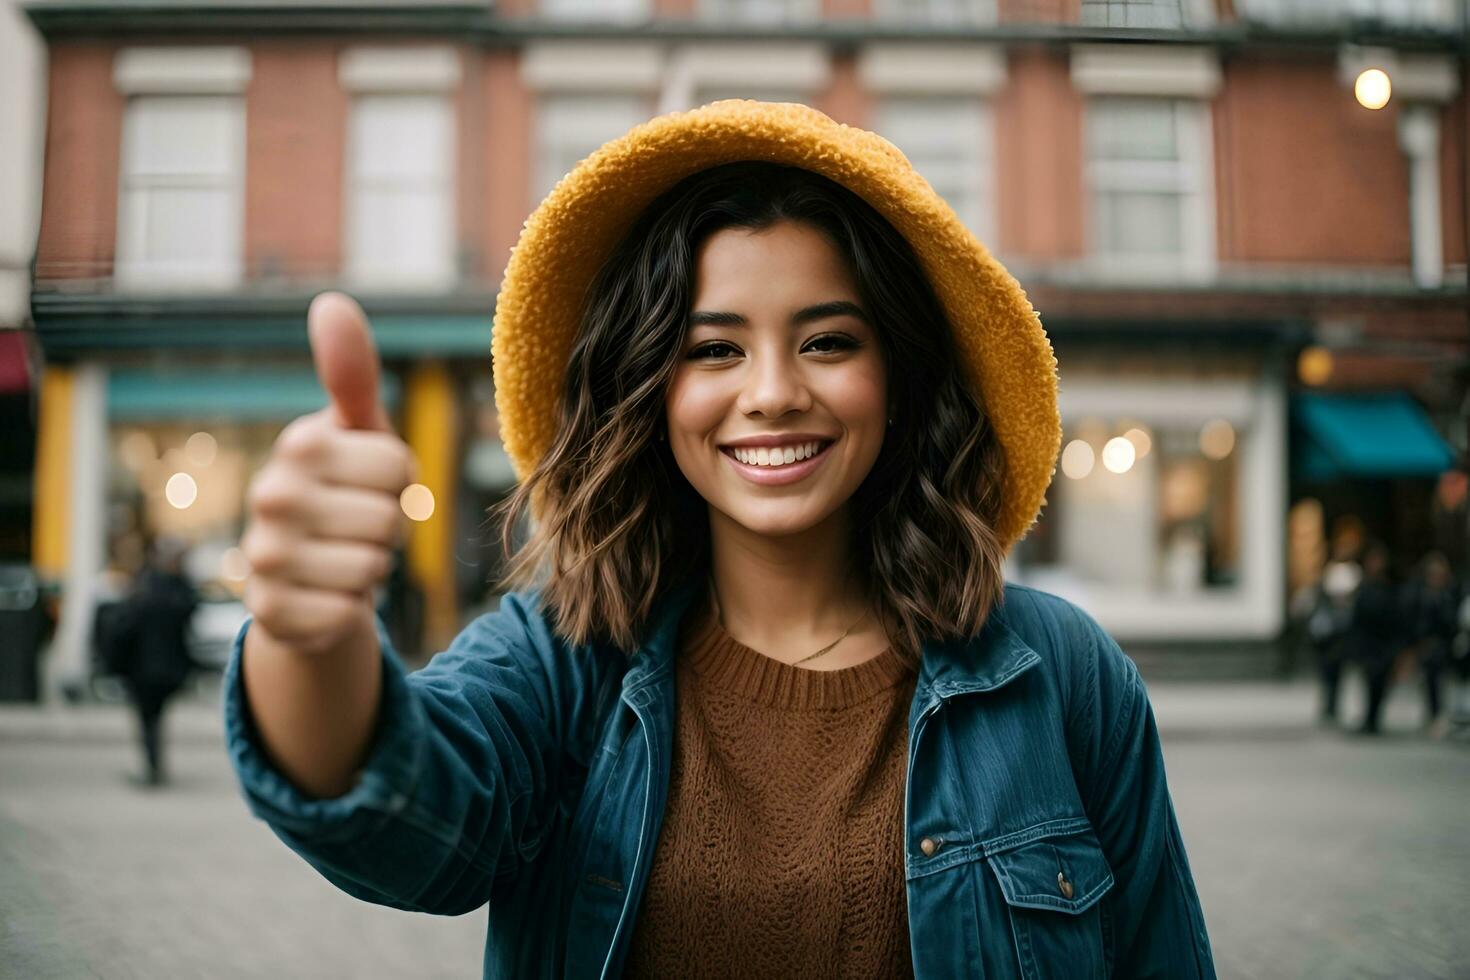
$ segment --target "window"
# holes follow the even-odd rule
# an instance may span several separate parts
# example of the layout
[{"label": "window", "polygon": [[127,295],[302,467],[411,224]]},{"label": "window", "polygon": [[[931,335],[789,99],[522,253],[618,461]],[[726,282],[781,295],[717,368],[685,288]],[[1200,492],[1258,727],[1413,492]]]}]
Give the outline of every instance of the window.
[{"label": "window", "polygon": [[987,242],[992,240],[993,224],[993,127],[988,104],[982,99],[960,95],[906,96],[884,96],[876,105],[874,130],[895,144],[977,237]]},{"label": "window", "polygon": [[244,104],[237,95],[139,95],[128,100],[124,118],[120,173],[116,278],[121,288],[227,288],[237,285],[241,277],[244,158]]},{"label": "window", "polygon": [[1450,32],[1460,26],[1457,4],[1463,4],[1464,0],[1236,0],[1235,8],[1240,19],[1279,26],[1304,27],[1332,27],[1355,23],[1376,23],[1398,28],[1436,29]]},{"label": "window", "polygon": [[1088,101],[1086,131],[1087,179],[1090,196],[1090,249],[1094,261],[1112,271],[1151,274],[1207,274],[1213,260],[1211,207],[1208,174],[1208,106],[1198,100],[1104,95]]},{"label": "window", "polygon": [[874,5],[878,18],[913,25],[939,26],[947,25],[988,24],[996,21],[996,0],[880,0]]},{"label": "window", "polygon": [[648,0],[542,0],[541,12],[551,18],[572,20],[627,21],[646,19],[649,13]]},{"label": "window", "polygon": [[456,233],[453,210],[453,120],[450,102],[441,94],[372,94],[356,95],[352,106],[349,129],[348,230],[347,274],[355,282],[375,288],[444,288],[455,280],[454,249]]},{"label": "window", "polygon": [[537,151],[534,177],[535,183],[533,199],[539,201],[581,160],[606,142],[621,135],[650,116],[650,98],[641,94],[606,94],[557,93],[545,95],[541,98],[537,129]]},{"label": "window", "polygon": [[1080,0],[1080,23],[1085,26],[1093,26],[1166,29],[1184,27],[1193,20],[1186,9],[1191,0]]},{"label": "window", "polygon": [[820,14],[819,0],[700,0],[699,13],[708,19],[753,24],[764,24],[775,25],[816,20]]}]

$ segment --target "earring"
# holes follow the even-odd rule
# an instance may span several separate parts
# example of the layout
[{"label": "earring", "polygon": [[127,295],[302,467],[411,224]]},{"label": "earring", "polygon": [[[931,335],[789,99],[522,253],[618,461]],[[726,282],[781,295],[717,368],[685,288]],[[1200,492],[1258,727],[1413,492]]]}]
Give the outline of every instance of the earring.
[{"label": "earring", "polygon": [[894,423],[894,419],[890,416],[887,421],[889,427],[892,427]]}]

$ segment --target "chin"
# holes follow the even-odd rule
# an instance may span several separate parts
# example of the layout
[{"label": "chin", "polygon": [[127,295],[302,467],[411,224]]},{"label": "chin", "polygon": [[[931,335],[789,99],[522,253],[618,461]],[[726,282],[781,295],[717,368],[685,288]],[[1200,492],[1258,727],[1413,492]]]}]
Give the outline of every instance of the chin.
[{"label": "chin", "polygon": [[773,501],[766,505],[753,505],[749,502],[741,502],[732,507],[722,508],[725,515],[732,521],[750,532],[767,537],[783,537],[802,533],[816,526],[829,516],[833,508],[814,508],[809,501],[792,499],[785,501]]}]

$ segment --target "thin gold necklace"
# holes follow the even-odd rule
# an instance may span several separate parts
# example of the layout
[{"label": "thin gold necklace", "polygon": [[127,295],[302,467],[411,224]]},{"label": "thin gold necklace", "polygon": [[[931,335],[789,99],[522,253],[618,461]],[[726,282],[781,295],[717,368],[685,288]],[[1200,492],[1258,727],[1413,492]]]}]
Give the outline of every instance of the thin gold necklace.
[{"label": "thin gold necklace", "polygon": [[[815,652],[798,660],[789,662],[788,666],[796,666],[816,658],[830,651],[848,635],[862,620],[866,614],[865,610],[853,623],[849,625],[837,639]],[[715,590],[712,575],[708,576],[709,594],[720,626],[723,631],[725,626],[717,594]],[[846,585],[847,578],[843,578]]]}]

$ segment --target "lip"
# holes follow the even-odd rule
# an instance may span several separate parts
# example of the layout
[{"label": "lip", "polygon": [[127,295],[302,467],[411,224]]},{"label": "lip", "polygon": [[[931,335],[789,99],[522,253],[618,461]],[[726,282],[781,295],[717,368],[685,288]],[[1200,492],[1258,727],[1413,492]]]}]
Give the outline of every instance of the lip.
[{"label": "lip", "polygon": [[[779,486],[797,482],[805,478],[823,464],[835,440],[821,440],[827,443],[819,452],[805,460],[776,468],[742,463],[733,456],[731,447],[738,446],[745,447],[751,445],[749,441],[732,443],[720,447],[721,454],[740,475],[750,482],[764,486]],[[768,442],[764,445],[782,445],[790,443],[774,443]],[[804,439],[803,441],[819,441],[816,439]]]}]

